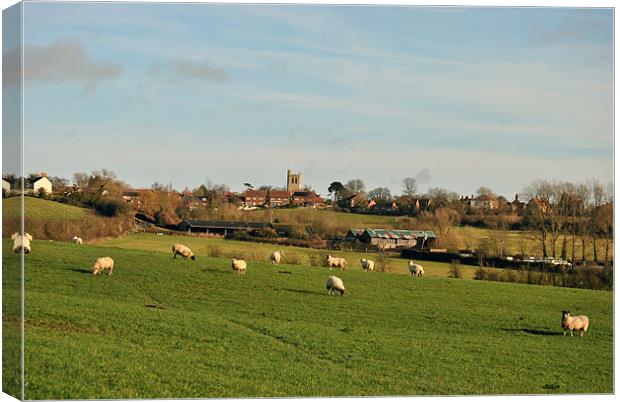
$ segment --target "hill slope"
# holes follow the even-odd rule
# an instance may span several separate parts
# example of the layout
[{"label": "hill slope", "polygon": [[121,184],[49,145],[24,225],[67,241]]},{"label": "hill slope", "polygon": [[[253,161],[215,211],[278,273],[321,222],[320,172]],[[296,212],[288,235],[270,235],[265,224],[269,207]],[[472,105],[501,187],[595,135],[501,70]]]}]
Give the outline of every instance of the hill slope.
[{"label": "hill slope", "polygon": [[[73,220],[82,218],[89,211],[85,209],[53,201],[32,197],[24,197],[24,211],[26,216],[30,218],[53,219],[62,219]],[[20,197],[3,198],[3,217],[20,217]]]},{"label": "hill slope", "polygon": [[[33,242],[33,253],[26,256],[26,399],[287,396],[564,393],[612,393],[612,293],[583,290],[435,278],[420,278],[355,271],[337,272],[349,290],[345,297],[327,296],[324,285],[329,272],[325,268],[251,263],[246,276],[233,275],[229,259],[200,257],[196,261],[172,260],[170,253],[41,241]],[[559,322],[562,309],[589,314],[593,326],[584,338],[562,337]],[[4,298],[18,297],[18,256],[10,252],[10,241],[4,241]],[[116,261],[115,275],[94,277],[89,268],[96,257],[110,254]],[[5,309],[5,328],[19,325],[14,308]],[[6,390],[17,383],[13,372],[5,370]]]}]

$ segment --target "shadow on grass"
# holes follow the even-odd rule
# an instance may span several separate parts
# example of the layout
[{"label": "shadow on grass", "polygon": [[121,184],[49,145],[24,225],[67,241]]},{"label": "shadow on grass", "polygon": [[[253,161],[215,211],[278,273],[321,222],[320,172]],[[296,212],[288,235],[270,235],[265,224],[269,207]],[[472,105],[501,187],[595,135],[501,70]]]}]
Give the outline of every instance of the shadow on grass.
[{"label": "shadow on grass", "polygon": [[92,275],[92,270],[83,268],[72,268],[71,271],[80,273],[84,274],[88,274]]},{"label": "shadow on grass", "polygon": [[230,275],[234,273],[234,272],[231,268],[230,271],[226,270],[226,271],[216,269],[206,268],[202,268],[201,270],[202,272],[206,272],[223,275]]},{"label": "shadow on grass", "polygon": [[563,335],[563,332],[551,331],[534,329],[524,328],[514,328],[510,329],[506,328],[502,328],[502,331],[513,332],[523,332],[534,335],[549,336],[559,336]]},{"label": "shadow on grass", "polygon": [[314,291],[299,289],[295,289],[283,288],[280,290],[291,292],[305,294],[322,295],[326,294],[326,293]]}]

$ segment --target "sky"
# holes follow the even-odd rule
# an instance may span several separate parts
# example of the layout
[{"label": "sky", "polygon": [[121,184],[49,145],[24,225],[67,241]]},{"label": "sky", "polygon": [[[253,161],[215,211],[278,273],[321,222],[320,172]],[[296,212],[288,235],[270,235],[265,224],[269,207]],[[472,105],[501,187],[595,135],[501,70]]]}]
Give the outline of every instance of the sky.
[{"label": "sky", "polygon": [[[537,178],[574,181],[596,178],[605,182],[613,178],[613,18],[612,9],[361,6],[65,3],[31,2],[24,4],[24,155],[26,172],[44,171],[51,175],[70,178],[74,172],[108,168],[134,187],[149,187],[153,182],[170,183],[177,189],[194,188],[209,180],[241,191],[244,184],[285,186],[288,166],[303,173],[303,182],[325,196],[330,182],[361,178],[369,189],[386,185],[394,195],[401,193],[403,177],[418,177],[420,191],[439,186],[468,196],[484,185],[509,198]],[[4,92],[19,82],[19,65],[5,67]],[[3,41],[5,59],[16,56],[19,48]]]}]

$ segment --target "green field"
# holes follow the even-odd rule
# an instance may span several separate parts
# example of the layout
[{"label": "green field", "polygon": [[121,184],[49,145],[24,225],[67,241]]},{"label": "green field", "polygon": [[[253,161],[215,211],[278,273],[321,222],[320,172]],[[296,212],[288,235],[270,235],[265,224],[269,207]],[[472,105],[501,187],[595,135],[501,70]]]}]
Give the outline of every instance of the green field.
[{"label": "green field", "polygon": [[[30,218],[51,219],[62,219],[75,220],[84,217],[88,210],[81,208],[53,201],[32,197],[24,197],[24,211],[26,216]],[[20,197],[3,198],[3,217],[19,217],[21,208]]]},{"label": "green field", "polygon": [[[32,253],[26,256],[26,399],[159,398],[280,396],[613,393],[613,339],[612,292],[595,291],[432,277],[414,278],[410,276],[363,272],[358,268],[336,273],[346,282],[347,296],[328,296],[323,284],[330,273],[326,268],[284,264],[275,268],[266,262],[250,262],[246,276],[233,275],[228,258],[207,257],[198,247],[196,261],[173,260],[169,249],[173,238],[153,235],[154,244],[139,236],[93,245],[86,245],[34,240]],[[591,329],[584,338],[561,337],[560,311],[566,309],[590,316]],[[18,256],[10,251],[11,243],[4,239],[4,299],[18,297]],[[115,275],[94,277],[89,270],[96,257],[110,255],[116,260]],[[10,307],[4,311],[4,327],[14,330],[19,324],[17,309]],[[5,366],[4,391],[13,392],[17,386],[16,372]],[[205,239],[182,239],[187,243]]]},{"label": "green field", "polygon": [[[138,250],[149,250],[170,253],[172,244],[179,242],[188,246],[198,255],[242,258],[249,261],[262,262],[269,262],[271,253],[277,250],[283,250],[285,253],[283,261],[295,265],[310,265],[310,255],[314,255],[322,261],[329,252],[332,256],[344,257],[347,261],[349,269],[360,269],[359,259],[365,258],[374,260],[377,264],[375,269],[379,270],[377,253],[371,252],[367,253],[346,251],[320,250],[298,247],[274,245],[268,243],[248,242],[213,238],[178,236],[157,236],[153,234],[133,234],[120,238],[100,240],[93,242],[98,245]],[[385,261],[384,271],[390,273],[409,274],[407,261],[397,257],[399,253],[389,255]],[[449,272],[449,266],[445,264],[427,261],[420,262],[424,267],[426,276],[441,277],[447,277]],[[477,266],[460,265],[464,278],[473,278]]]}]

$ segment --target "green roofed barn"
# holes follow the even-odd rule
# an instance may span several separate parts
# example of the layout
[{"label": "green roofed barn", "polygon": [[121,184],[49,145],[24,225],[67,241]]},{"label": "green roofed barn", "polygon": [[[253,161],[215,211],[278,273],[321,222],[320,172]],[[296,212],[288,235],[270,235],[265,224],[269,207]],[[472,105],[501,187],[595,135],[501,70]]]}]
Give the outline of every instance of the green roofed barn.
[{"label": "green roofed barn", "polygon": [[414,247],[419,249],[432,247],[436,239],[436,234],[432,231],[408,230],[367,229],[351,229],[346,237],[351,238],[355,237],[365,244],[376,246],[383,249],[408,248]]}]

